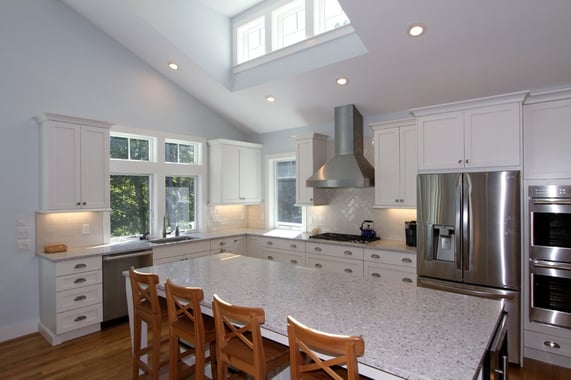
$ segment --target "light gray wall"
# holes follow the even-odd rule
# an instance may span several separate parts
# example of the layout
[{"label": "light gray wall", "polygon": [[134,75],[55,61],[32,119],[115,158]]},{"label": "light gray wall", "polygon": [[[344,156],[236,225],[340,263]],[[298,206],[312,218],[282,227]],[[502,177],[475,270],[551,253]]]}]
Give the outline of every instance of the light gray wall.
[{"label": "light gray wall", "polygon": [[16,222],[19,214],[33,230],[39,195],[38,128],[32,118],[44,111],[107,121],[133,128],[169,130],[176,133],[213,138],[219,137],[248,140],[240,131],[143,62],[58,0],[1,0],[0,5],[0,149],[1,180],[0,216],[0,305],[0,340],[36,331],[39,316],[38,261],[32,250],[18,250]]}]

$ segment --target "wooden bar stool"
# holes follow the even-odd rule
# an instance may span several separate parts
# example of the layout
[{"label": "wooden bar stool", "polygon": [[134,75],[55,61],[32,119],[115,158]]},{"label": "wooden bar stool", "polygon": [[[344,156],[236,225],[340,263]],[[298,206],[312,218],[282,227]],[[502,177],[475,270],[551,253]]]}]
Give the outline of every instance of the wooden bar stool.
[{"label": "wooden bar stool", "polygon": [[214,294],[213,309],[215,324],[216,336],[218,380],[226,380],[228,372],[228,366],[244,372],[257,380],[265,379],[276,371],[286,367],[289,362],[288,347],[262,337],[260,327],[265,321],[265,314],[263,308],[237,306],[227,303]]},{"label": "wooden bar stool", "polygon": [[[205,363],[210,361],[214,380],[216,371],[215,360],[215,331],[213,318],[202,315],[200,302],[205,298],[202,289],[198,288],[178,286],[167,279],[165,286],[168,312],[170,341],[169,346],[170,363],[169,368],[169,380],[177,380],[181,374],[184,378],[194,373],[194,379],[201,380],[205,378]],[[193,354],[195,358],[195,364],[186,368],[181,360]],[[206,347],[208,343],[210,355],[206,358]],[[179,365],[182,369],[179,375]]]},{"label": "wooden bar stool", "polygon": [[[154,380],[159,379],[159,370],[168,365],[168,356],[165,354],[163,359],[161,359],[161,345],[168,343],[168,336],[162,337],[162,315],[160,303],[156,288],[159,280],[158,275],[137,272],[132,266],[129,271],[132,292],[133,304],[133,366],[132,379],[139,379],[139,371],[142,370],[144,376],[149,376]],[[147,323],[147,342],[146,346],[142,347],[141,337],[143,321]],[[147,364],[142,358],[147,355]]]},{"label": "wooden bar stool", "polygon": [[[288,315],[288,337],[290,353],[291,375],[291,380],[308,379],[324,379],[347,380],[368,379],[358,374],[357,356],[362,356],[364,352],[364,340],[358,336],[333,335],[312,329],[298,322],[292,317]],[[328,355],[329,359],[321,359],[318,354]],[[346,365],[346,369],[341,366]]]}]

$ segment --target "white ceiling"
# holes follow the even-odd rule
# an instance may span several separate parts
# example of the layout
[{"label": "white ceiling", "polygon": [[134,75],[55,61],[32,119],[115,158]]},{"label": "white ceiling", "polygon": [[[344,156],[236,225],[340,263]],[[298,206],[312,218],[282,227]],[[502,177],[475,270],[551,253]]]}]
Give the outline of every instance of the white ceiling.
[{"label": "white ceiling", "polygon": [[[232,90],[230,28],[230,18],[261,0],[172,0],[165,2],[150,0],[62,0],[116,40],[194,96],[241,128],[258,133],[270,132],[284,129],[332,123],[334,106],[354,103],[365,117],[382,119],[413,108],[525,90],[545,90],[571,86],[571,0],[357,0],[339,0],[367,52],[355,57],[303,72],[265,76],[263,82],[238,90]],[[419,38],[409,38],[406,33],[407,27],[416,21],[426,25],[426,34]],[[334,79],[341,75],[349,77],[349,84],[343,87],[335,86]],[[176,72],[168,69],[165,63],[174,59],[181,68]],[[264,101],[269,93],[278,100],[271,104]]]}]

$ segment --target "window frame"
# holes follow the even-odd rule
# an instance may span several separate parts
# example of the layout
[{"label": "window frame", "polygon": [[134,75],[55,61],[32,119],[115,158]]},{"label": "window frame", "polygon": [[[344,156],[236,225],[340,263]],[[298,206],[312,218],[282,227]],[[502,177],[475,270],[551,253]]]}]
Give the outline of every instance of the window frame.
[{"label": "window frame", "polygon": [[266,177],[267,181],[266,192],[267,206],[266,208],[268,229],[283,229],[300,231],[304,231],[306,227],[306,207],[300,204],[302,221],[300,224],[288,223],[278,223],[277,219],[278,217],[276,209],[277,205],[276,194],[276,185],[275,162],[291,161],[296,161],[296,165],[298,165],[295,152],[285,153],[266,155]]},{"label": "window frame", "polygon": [[[166,209],[165,177],[195,177],[195,230],[187,232],[196,232],[205,231],[207,227],[207,218],[208,196],[207,187],[208,177],[205,152],[206,138],[187,135],[181,135],[164,131],[141,130],[119,126],[113,126],[110,132],[110,136],[143,136],[151,139],[152,143],[150,149],[150,161],[132,161],[121,159],[110,159],[110,175],[149,175],[151,180],[150,219],[150,233],[154,236],[160,236],[162,232],[162,224]],[[166,162],[165,151],[165,145],[166,141],[173,141],[197,144],[197,152],[195,152],[197,163],[193,164],[185,164]],[[108,216],[104,230],[106,234],[106,241],[125,240],[120,238],[110,238],[110,211]]]}]

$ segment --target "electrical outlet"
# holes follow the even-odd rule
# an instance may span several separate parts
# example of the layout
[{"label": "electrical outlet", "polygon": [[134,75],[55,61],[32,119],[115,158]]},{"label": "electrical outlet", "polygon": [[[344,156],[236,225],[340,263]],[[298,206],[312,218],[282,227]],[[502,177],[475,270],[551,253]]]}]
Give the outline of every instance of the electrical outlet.
[{"label": "electrical outlet", "polygon": [[27,227],[18,227],[17,230],[17,238],[20,240],[26,239],[30,239],[31,235],[31,228]]},{"label": "electrical outlet", "polygon": [[90,233],[90,225],[88,224],[83,224],[82,227],[82,232],[85,236],[86,235]]},{"label": "electrical outlet", "polygon": [[17,241],[17,246],[19,250],[31,251],[31,240],[29,239],[20,239],[18,240]]}]

